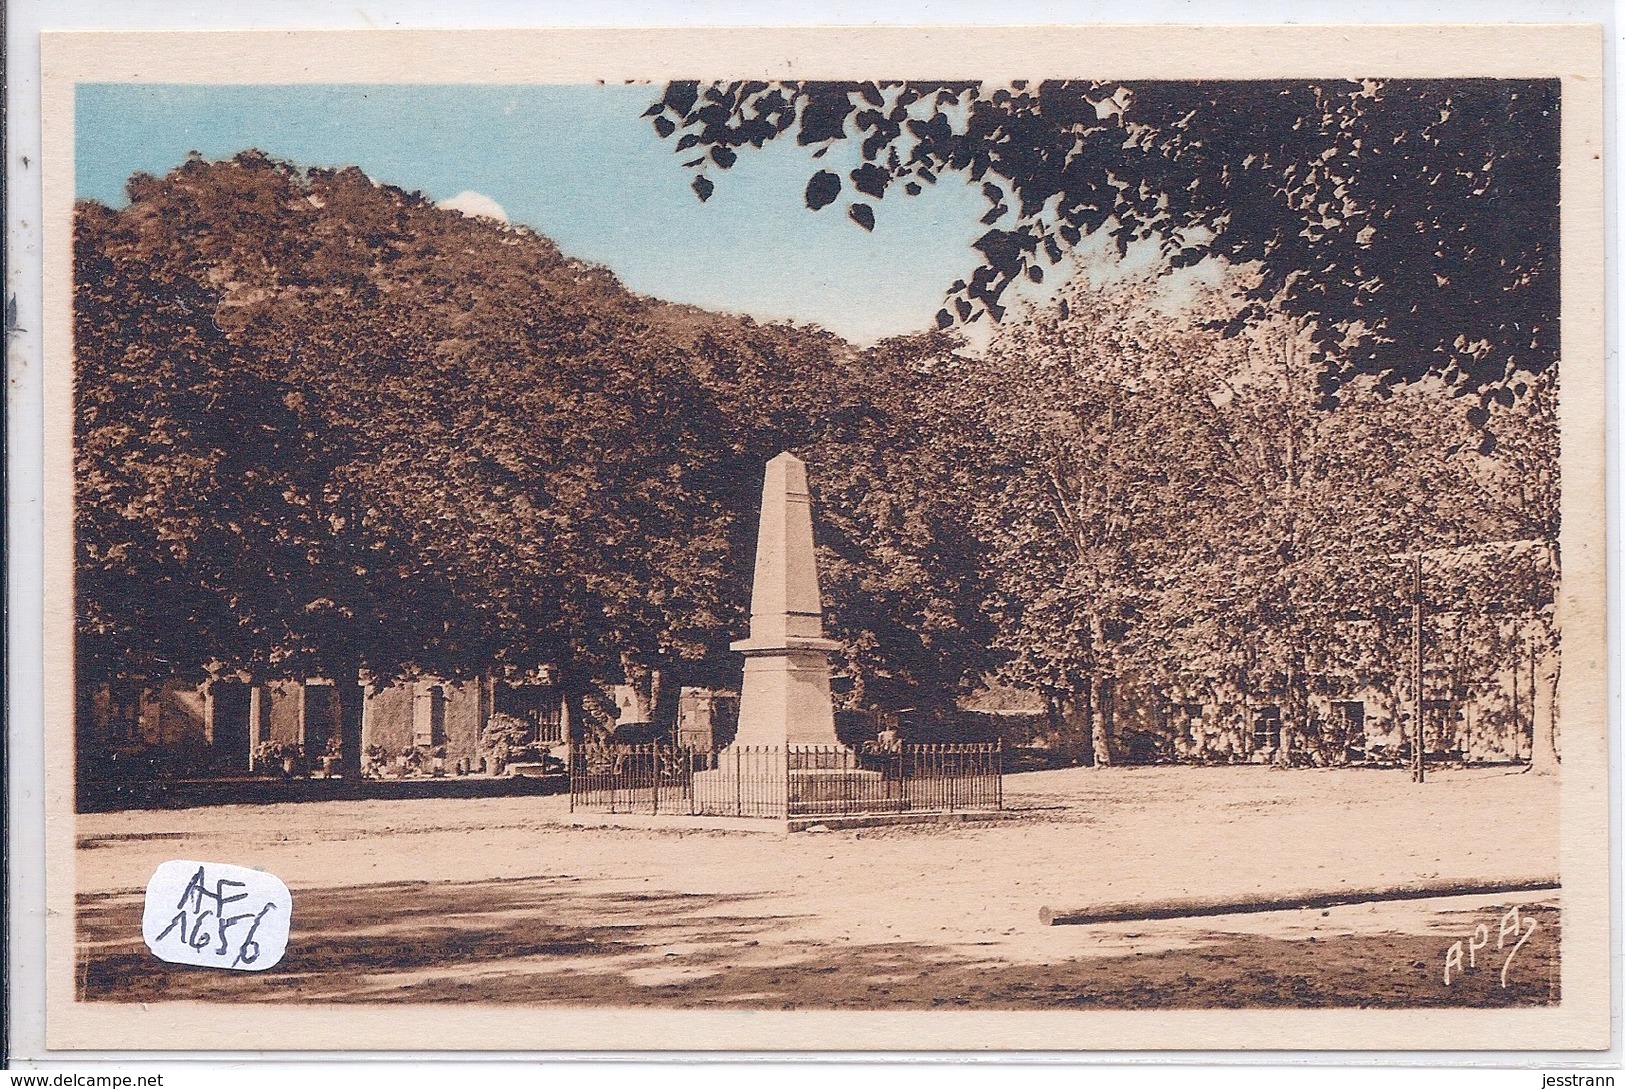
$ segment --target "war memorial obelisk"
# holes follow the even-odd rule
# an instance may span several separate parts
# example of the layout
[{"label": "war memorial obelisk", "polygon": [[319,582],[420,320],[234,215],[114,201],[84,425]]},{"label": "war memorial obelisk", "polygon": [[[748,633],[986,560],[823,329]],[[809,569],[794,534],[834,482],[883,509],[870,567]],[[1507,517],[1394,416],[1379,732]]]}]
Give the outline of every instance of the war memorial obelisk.
[{"label": "war memorial obelisk", "polygon": [[860,811],[862,799],[883,794],[882,773],[860,767],[857,755],[840,743],[836,734],[829,679],[829,656],[840,644],[823,636],[822,611],[813,541],[811,502],[805,463],[786,451],[766,463],[748,637],[730,645],[745,656],[738,731],[734,741],[717,755],[715,767],[693,774],[692,787],[706,811],[790,820],[812,814]]},{"label": "war memorial obelisk", "polygon": [[766,463],[752,593],[749,638],[732,643],[730,648],[745,655],[736,746],[838,746],[829,683],[829,656],[840,644],[823,636],[822,610],[813,540],[811,504],[805,463],[786,451]]}]

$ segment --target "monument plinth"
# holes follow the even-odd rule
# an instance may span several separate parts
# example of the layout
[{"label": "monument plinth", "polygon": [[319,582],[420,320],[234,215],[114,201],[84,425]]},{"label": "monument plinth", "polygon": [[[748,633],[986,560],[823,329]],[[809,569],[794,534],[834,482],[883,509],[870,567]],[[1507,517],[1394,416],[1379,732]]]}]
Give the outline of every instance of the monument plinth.
[{"label": "monument plinth", "polygon": [[823,636],[821,600],[813,541],[811,503],[805,463],[786,451],[766,464],[754,574],[749,636],[730,647],[746,656],[735,746],[838,746],[829,683],[829,656],[840,644]]}]

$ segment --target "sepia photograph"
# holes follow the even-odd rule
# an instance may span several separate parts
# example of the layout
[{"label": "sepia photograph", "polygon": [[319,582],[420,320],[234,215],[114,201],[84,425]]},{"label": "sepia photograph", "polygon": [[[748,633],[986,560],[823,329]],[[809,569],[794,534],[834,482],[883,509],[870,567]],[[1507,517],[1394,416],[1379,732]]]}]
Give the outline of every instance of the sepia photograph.
[{"label": "sepia photograph", "polygon": [[[1285,71],[1174,64],[1201,40],[1124,32],[1124,64],[1058,47],[1015,64],[921,63],[902,32],[797,38],[808,64],[775,61],[773,35],[720,35],[685,63],[682,40],[627,36],[624,63],[545,36],[465,81],[412,67],[428,46],[397,37],[247,36],[246,56],[359,50],[355,74],[235,66],[233,48],[179,36],[58,36],[58,236],[45,239],[62,308],[45,429],[56,453],[56,705],[51,867],[57,1046],[202,1047],[178,1022],[229,1011],[231,1047],[313,1049],[366,1025],[367,1048],[567,1050],[604,1044],[579,1018],[635,1012],[620,1047],[834,1046],[845,1014],[867,1018],[850,1045],[877,1048],[1421,1047],[1416,1011],[1452,1011],[1450,1047],[1608,1046],[1600,264],[1575,278],[1576,217],[1600,215],[1600,95],[1559,64],[1496,75],[1486,37],[1466,35],[1461,73],[1303,52]],[[142,50],[173,46],[216,74],[167,76]],[[1595,27],[1538,38],[1598,64]],[[1103,1038],[1086,1016],[1135,1013],[1134,1032]],[[1034,34],[991,35],[1008,60]]]}]

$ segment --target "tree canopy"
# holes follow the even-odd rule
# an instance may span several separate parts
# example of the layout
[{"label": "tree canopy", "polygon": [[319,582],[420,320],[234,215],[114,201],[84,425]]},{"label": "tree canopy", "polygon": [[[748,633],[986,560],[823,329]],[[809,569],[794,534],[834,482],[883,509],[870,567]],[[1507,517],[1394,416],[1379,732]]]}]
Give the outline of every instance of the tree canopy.
[{"label": "tree canopy", "polygon": [[960,361],[960,397],[987,421],[1002,455],[977,517],[996,566],[995,614],[1007,677],[1088,720],[1096,759],[1110,754],[1109,724],[1100,721],[1111,688],[1131,682],[1167,701],[1209,703],[1227,691],[1281,700],[1287,733],[1307,728],[1309,696],[1333,697],[1375,677],[1401,680],[1410,646],[1412,556],[1426,555],[1427,607],[1452,617],[1454,643],[1476,640],[1482,670],[1508,656],[1508,619],[1549,640],[1556,577],[1557,491],[1551,486],[1557,430],[1546,375],[1514,406],[1492,405],[1492,425],[1507,438],[1493,453],[1481,450],[1464,415],[1439,411],[1450,395],[1437,377],[1388,390],[1370,376],[1349,382],[1335,411],[1318,404],[1308,336],[1298,320],[1279,312],[1227,338],[1219,332],[1247,304],[1247,282],[1222,281],[1173,308],[1155,280],[1069,284],[1055,303],[1000,331],[985,359]]},{"label": "tree canopy", "polygon": [[671,82],[647,113],[657,133],[687,157],[701,201],[716,191],[708,172],[733,168],[744,151],[790,135],[818,157],[856,158],[850,170],[815,169],[807,182],[805,204],[814,211],[845,200],[848,215],[860,228],[873,229],[876,202],[899,189],[912,195],[952,174],[980,187],[987,204],[978,268],[951,288],[939,325],[1003,316],[1013,285],[1042,279],[1087,237],[1108,237],[1121,253],[1137,241],[1155,244],[1175,269],[1212,255],[1260,269],[1229,329],[1234,333],[1275,306],[1305,323],[1319,366],[1320,393],[1333,400],[1340,384],[1362,373],[1392,384],[1438,375],[1451,387],[1505,402],[1558,359],[1559,86],[1556,80],[1461,80],[1266,81],[820,82]]},{"label": "tree canopy", "polygon": [[953,689],[983,667],[974,596],[942,598],[974,577],[976,552],[946,547],[931,527],[947,524],[953,496],[919,474],[951,475],[943,463],[889,458],[913,434],[920,396],[907,352],[862,352],[819,330],[767,325],[641,298],[527,230],[466,217],[351,170],[300,170],[250,151],[223,163],[193,159],[164,178],[135,177],[124,210],[82,203],[77,211],[76,319],[81,665],[92,675],[197,676],[212,665],[269,676],[435,673],[453,678],[548,665],[578,692],[663,670],[671,683],[727,683],[736,673],[726,643],[743,632],[762,463],[783,448],[801,452],[838,515],[820,523],[832,619],[868,697],[910,704],[918,687]]},{"label": "tree canopy", "polygon": [[[1434,604],[1493,657],[1532,633],[1542,646],[1543,691],[1555,691],[1558,492],[1554,368],[1519,355],[1472,414],[1440,410],[1472,375],[1428,365],[1404,372],[1346,355],[1330,406],[1326,315],[1303,311],[1317,278],[1270,269],[1301,240],[1143,281],[1075,276],[1044,305],[1009,311],[984,354],[966,353],[952,328],[858,349],[825,331],[722,315],[642,297],[530,231],[462,215],[351,170],[303,170],[250,151],[225,162],[188,161],[164,178],[134,177],[125,209],[76,208],[75,292],[78,656],[82,683],[243,671],[261,678],[488,674],[548,667],[579,698],[625,679],[655,696],[687,683],[732,685],[738,664],[726,647],[745,630],[762,463],[786,448],[809,462],[827,617],[855,705],[947,716],[957,697],[992,675],[1042,694],[1057,716],[1083,720],[1096,757],[1109,759],[1117,692],[1135,686],[1155,703],[1223,690],[1270,696],[1285,705],[1284,736],[1308,727],[1307,702],[1358,676],[1398,678],[1408,602],[1403,557],[1429,553]],[[792,122],[827,144],[858,102],[901,101],[905,85],[784,97]],[[1053,191],[1029,210],[1043,263],[1045,229],[1070,246]],[[1103,141],[1131,104],[1090,84]],[[1091,231],[1162,230],[1170,219],[1134,218],[1113,208]],[[1191,218],[1181,248],[1214,253],[1232,222],[1198,240]],[[1418,320],[1374,283],[1360,289],[1400,322]],[[918,185],[931,168],[899,155],[891,180]],[[1054,125],[1056,108],[1037,91],[1032,124]],[[1375,110],[1388,91],[1360,84],[1361,110]],[[1380,345],[1385,325],[1336,342]],[[705,91],[662,107],[701,110]],[[985,97],[997,96],[962,86],[961,111]],[[890,164],[889,135],[866,161]]]}]

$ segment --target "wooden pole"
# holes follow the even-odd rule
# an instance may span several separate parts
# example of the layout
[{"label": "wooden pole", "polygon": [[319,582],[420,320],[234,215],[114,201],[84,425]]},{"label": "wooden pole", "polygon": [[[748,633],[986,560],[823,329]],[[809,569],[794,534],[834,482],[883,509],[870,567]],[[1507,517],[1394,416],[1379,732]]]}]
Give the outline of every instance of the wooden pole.
[{"label": "wooden pole", "polygon": [[1002,811],[1003,807],[1002,760],[1002,738],[999,738],[995,748],[994,767],[996,790],[996,809]]},{"label": "wooden pole", "polygon": [[1521,674],[1522,644],[1523,640],[1522,631],[1515,624],[1514,629],[1512,671],[1512,704],[1511,721],[1508,740],[1512,747],[1514,760],[1522,754],[1522,724],[1520,712],[1519,689]]},{"label": "wooden pole", "polygon": [[1065,911],[1042,906],[1039,914],[1042,925],[1060,925],[1139,920],[1166,919],[1321,908],[1349,904],[1555,890],[1562,886],[1555,876],[1526,879],[1437,879],[1368,889],[1299,890],[1277,895],[1243,894],[1229,898],[1195,897],[1148,902],[1105,903]]},{"label": "wooden pole", "polygon": [[[570,705],[570,700],[561,688],[555,687],[554,691],[559,699],[559,715],[560,733],[564,743],[567,766],[573,768],[576,751],[576,743]],[[494,710],[494,699],[495,691],[493,682],[491,706]]]},{"label": "wooden pole", "polygon": [[269,732],[268,728],[262,728],[262,721],[268,727],[269,717],[267,694],[263,685],[251,682],[249,693],[249,742],[248,769],[251,773],[256,770],[256,761],[255,750],[261,742],[269,740]]},{"label": "wooden pole", "polygon": [[1413,558],[1413,674],[1414,710],[1412,757],[1412,782],[1422,783],[1425,777],[1425,747],[1423,672],[1423,635],[1422,564],[1421,556],[1418,552]]}]

